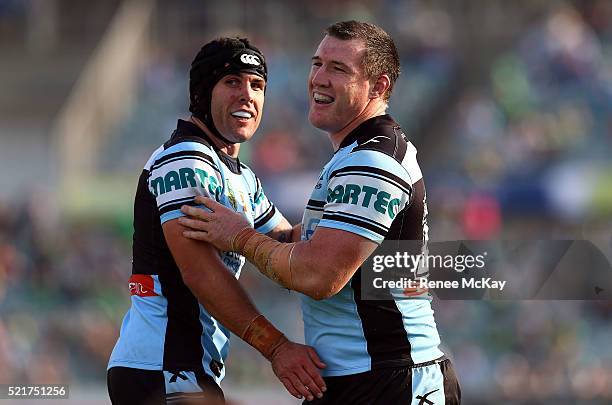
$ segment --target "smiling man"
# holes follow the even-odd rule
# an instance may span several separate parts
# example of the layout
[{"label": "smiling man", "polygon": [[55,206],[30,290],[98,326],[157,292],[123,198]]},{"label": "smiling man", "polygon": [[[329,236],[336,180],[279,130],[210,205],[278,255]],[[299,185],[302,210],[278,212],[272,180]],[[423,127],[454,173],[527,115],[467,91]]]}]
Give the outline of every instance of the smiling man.
[{"label": "smiling man", "polygon": [[389,98],[400,70],[398,53],[391,37],[381,28],[368,23],[345,21],[330,26],[314,54],[308,82],[310,104],[309,119],[312,125],[327,132],[336,153],[323,169],[306,207],[301,225],[295,228],[301,240],[290,243],[280,243],[256,231],[240,216],[209,199],[196,198],[214,212],[186,206],[181,209],[192,218],[182,217],[179,222],[193,229],[183,233],[187,237],[210,242],[221,249],[238,252],[254,263],[262,273],[279,284],[302,293],[302,306],[306,342],[314,347],[327,366],[323,373],[328,390],[322,399],[314,400],[318,404],[459,404],[460,390],[452,365],[439,349],[440,340],[427,292],[387,289],[383,300],[367,300],[362,297],[362,265],[382,241],[410,240],[419,241],[424,252],[428,238],[427,211],[424,180],[416,158],[417,151],[397,123],[386,112]]},{"label": "smiling man", "polygon": [[112,404],[148,404],[183,403],[216,404],[225,402],[219,384],[225,374],[224,361],[228,353],[230,330],[258,350],[271,362],[274,372],[292,395],[309,399],[322,395],[324,384],[318,369],[324,367],[313,348],[291,342],[258,312],[237,280],[245,258],[230,251],[218,251],[211,245],[181,237],[185,228],[178,223],[181,205],[192,202],[195,196],[209,196],[235,212],[240,212],[252,228],[278,239],[290,225],[266,197],[257,178],[252,171],[238,160],[240,144],[251,139],[259,125],[263,110],[267,71],[263,54],[245,39],[221,38],[205,45],[195,57],[190,70],[190,110],[193,114],[189,121],[179,120],[172,137],[153,153],[141,174],[135,199],[132,275],[129,282],[132,305],[123,321],[119,339],[112,353],[108,367],[108,388]]}]

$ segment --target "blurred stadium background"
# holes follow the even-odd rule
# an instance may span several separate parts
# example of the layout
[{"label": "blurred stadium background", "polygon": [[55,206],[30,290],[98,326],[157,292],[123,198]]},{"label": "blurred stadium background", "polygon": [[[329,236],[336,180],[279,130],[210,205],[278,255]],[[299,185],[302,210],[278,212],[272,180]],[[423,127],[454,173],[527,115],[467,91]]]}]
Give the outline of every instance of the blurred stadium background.
[{"label": "blurred stadium background", "polygon": [[[389,108],[417,146],[428,189],[431,240],[513,238],[598,240],[610,250],[612,237],[612,2],[606,0],[460,1],[372,0],[251,1],[59,0],[0,0],[0,383],[69,383],[73,403],[106,403],[105,366],[129,302],[126,282],[130,271],[132,204],[137,178],[149,154],[168,137],[178,118],[187,116],[187,77],[189,63],[200,46],[215,36],[241,34],[250,37],[266,54],[270,71],[264,119],[256,138],[241,149],[241,157],[261,178],[267,193],[293,223],[298,221],[319,170],[332,153],[327,137],[307,124],[306,78],[311,55],[329,22],[352,18],[376,22],[393,35],[399,48],[403,69]],[[438,301],[434,303],[445,352],[455,360],[467,404],[517,403],[612,403],[612,303],[605,301]],[[235,340],[223,389],[234,404],[295,404],[276,381],[264,359],[241,342]],[[246,269],[243,281],[260,308],[292,337],[302,339],[298,299]]]}]

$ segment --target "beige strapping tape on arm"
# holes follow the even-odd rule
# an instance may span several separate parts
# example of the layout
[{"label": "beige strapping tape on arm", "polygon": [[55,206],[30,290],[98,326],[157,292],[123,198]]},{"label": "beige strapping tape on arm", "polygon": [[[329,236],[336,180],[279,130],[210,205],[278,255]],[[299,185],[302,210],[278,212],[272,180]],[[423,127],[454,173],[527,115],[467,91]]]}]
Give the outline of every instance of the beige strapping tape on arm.
[{"label": "beige strapping tape on arm", "polygon": [[291,262],[293,250],[297,243],[281,243],[263,234],[259,233],[252,228],[245,228],[236,234],[232,240],[232,250],[243,255],[256,266],[267,277],[289,289],[293,289],[293,283],[291,271]]}]

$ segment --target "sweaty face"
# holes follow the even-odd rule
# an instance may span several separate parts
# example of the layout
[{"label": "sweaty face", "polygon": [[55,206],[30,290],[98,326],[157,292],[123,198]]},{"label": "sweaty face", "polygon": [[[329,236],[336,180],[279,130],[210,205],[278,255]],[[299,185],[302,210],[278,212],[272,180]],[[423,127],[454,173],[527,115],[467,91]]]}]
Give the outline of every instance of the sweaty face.
[{"label": "sweaty face", "polygon": [[225,75],[215,86],[212,91],[211,111],[214,124],[220,133],[227,139],[235,143],[241,143],[250,139],[259,126],[263,109],[265,81],[260,76],[248,73]]},{"label": "sweaty face", "polygon": [[312,65],[310,70],[308,87],[310,108],[309,113],[309,119],[312,125],[330,133],[336,133],[362,112],[366,106],[369,100],[370,83],[363,70],[361,62],[365,54],[365,45],[363,41],[358,39],[348,40],[341,40],[334,37],[325,36],[312,59]]}]

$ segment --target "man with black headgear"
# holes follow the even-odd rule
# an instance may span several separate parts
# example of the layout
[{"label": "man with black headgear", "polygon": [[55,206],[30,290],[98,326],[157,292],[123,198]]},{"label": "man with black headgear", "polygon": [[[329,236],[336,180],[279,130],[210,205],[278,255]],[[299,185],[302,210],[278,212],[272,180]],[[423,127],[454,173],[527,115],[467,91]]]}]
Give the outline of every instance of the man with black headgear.
[{"label": "man with black headgear", "polygon": [[[460,404],[461,390],[451,362],[439,348],[440,340],[427,289],[378,287],[369,283],[380,274],[372,272],[365,263],[382,242],[420,259],[426,256],[429,233],[425,185],[417,157],[417,151],[399,125],[387,112],[388,102],[400,70],[400,60],[393,38],[381,28],[366,22],[340,21],[328,27],[313,56],[308,82],[309,120],[313,126],[327,132],[335,152],[320,174],[304,212],[300,237],[292,239],[293,243],[279,243],[249,227],[240,216],[207,197],[197,197],[196,201],[205,205],[210,212],[186,204],[182,210],[193,218],[182,217],[178,222],[192,228],[184,236],[212,243],[220,249],[233,251],[246,257],[265,275],[282,286],[300,292],[306,342],[315,347],[327,366],[322,372],[328,389],[323,398],[314,402],[319,405],[354,404]],[[427,274],[427,268],[419,266],[417,275]]]},{"label": "man with black headgear", "polygon": [[258,312],[237,280],[245,259],[236,253],[219,251],[210,245],[181,237],[184,229],[178,222],[181,205],[190,203],[198,195],[208,196],[245,216],[254,228],[276,239],[287,238],[292,228],[265,195],[259,181],[252,171],[238,160],[239,144],[251,139],[261,120],[267,76],[265,59],[259,50],[242,38],[220,38],[205,45],[193,60],[190,73],[190,110],[193,114],[188,121],[180,120],[170,139],[154,152],[146,164],[140,178],[135,199],[132,274],[129,281],[131,307],[124,319],[119,338],[108,364],[108,385],[111,401],[115,404],[188,403],[223,403],[223,394],[218,385],[225,375],[224,360],[228,354],[230,330],[261,352],[271,363],[275,373],[291,394],[309,399],[322,395],[324,384],[317,369],[324,367],[313,348],[291,342]]}]

